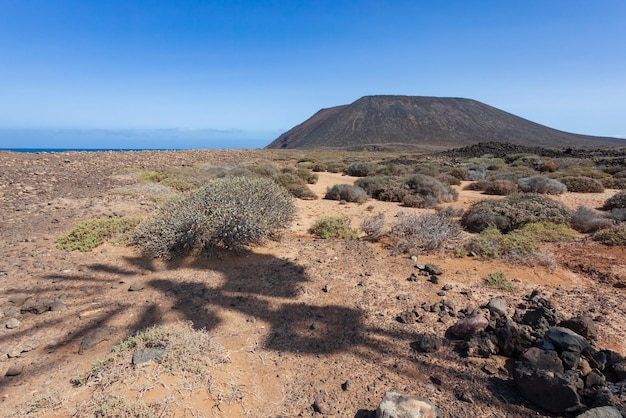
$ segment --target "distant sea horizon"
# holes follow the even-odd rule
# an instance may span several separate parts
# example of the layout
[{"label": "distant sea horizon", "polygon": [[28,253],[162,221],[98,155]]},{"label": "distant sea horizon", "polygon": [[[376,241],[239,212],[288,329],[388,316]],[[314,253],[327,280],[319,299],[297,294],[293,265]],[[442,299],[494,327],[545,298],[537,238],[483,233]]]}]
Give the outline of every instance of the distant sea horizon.
[{"label": "distant sea horizon", "polygon": [[177,151],[200,150],[213,150],[217,148],[142,148],[0,148],[0,151],[4,151],[20,153],[49,153],[72,152],[127,152],[150,151]]}]

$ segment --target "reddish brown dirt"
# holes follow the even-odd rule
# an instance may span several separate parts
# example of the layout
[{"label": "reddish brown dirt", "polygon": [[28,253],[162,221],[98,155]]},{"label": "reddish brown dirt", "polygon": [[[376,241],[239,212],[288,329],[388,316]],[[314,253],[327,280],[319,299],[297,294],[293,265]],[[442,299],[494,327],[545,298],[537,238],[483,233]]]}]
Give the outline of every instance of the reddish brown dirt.
[{"label": "reddish brown dirt", "polygon": [[[106,356],[115,344],[147,326],[190,320],[195,328],[206,328],[228,354],[230,360],[211,371],[202,386],[176,391],[178,376],[150,377],[148,369],[120,390],[129,399],[141,396],[145,402],[163,401],[163,416],[321,416],[311,407],[316,400],[340,417],[359,417],[376,408],[386,390],[414,393],[434,402],[445,417],[548,416],[515,394],[503,358],[461,359],[450,342],[437,354],[416,354],[409,346],[419,332],[444,333],[454,320],[422,311],[421,306],[449,299],[458,307],[478,307],[500,293],[511,306],[534,289],[540,289],[566,315],[590,313],[601,319],[599,345],[626,354],[624,338],[625,249],[609,248],[587,241],[548,246],[560,264],[553,270],[454,257],[450,254],[419,255],[419,262],[435,262],[445,271],[438,286],[424,280],[412,282],[406,280],[416,269],[408,256],[390,256],[383,246],[362,241],[317,240],[305,231],[319,216],[348,214],[357,226],[365,215],[385,212],[390,223],[398,211],[420,211],[388,203],[370,201],[361,205],[322,200],[298,201],[299,218],[280,242],[272,242],[243,254],[166,262],[139,258],[132,249],[108,243],[91,253],[65,252],[54,248],[54,238],[81,220],[110,215],[147,215],[156,205],[141,195],[110,193],[115,189],[132,186],[140,180],[131,172],[202,163],[219,165],[279,157],[268,151],[161,152],[28,154],[0,153],[0,321],[0,416],[24,416],[29,409],[34,416],[71,416],[90,396],[91,387],[73,388],[69,380]],[[14,312],[20,300],[27,296],[60,300],[66,309],[38,314]],[[483,277],[496,270],[507,271],[519,289],[509,294],[483,286]],[[323,172],[313,188],[320,196],[332,184],[353,182],[353,178]],[[559,198],[574,207],[582,203],[597,208],[598,195],[569,194]],[[423,321],[408,326],[395,321],[400,311],[417,308]],[[462,192],[456,206],[466,206],[483,196],[475,192]],[[4,377],[7,368],[22,361],[25,369],[18,377]],[[4,326],[11,317],[19,318],[21,325],[13,330]],[[487,362],[500,368],[494,376],[482,370]],[[472,396],[473,404],[458,399],[464,391]],[[130,284],[144,284],[144,290],[128,292]],[[57,401],[51,406],[39,406],[48,397]],[[18,351],[19,357],[9,358],[6,353]],[[452,287],[441,296],[445,283]]]}]

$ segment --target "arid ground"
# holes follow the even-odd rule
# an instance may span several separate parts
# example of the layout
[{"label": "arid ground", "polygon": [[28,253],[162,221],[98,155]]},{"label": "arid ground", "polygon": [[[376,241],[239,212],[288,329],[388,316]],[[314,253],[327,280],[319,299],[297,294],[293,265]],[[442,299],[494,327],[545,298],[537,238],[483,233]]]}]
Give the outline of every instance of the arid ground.
[{"label": "arid ground", "polygon": [[[542,250],[553,255],[557,265],[551,269],[456,257],[452,250],[418,256],[418,262],[438,264],[444,272],[438,285],[424,279],[408,281],[417,264],[407,255],[390,255],[384,244],[357,240],[314,239],[306,230],[320,216],[347,214],[357,228],[364,216],[384,212],[389,223],[399,211],[418,212],[426,210],[405,208],[396,203],[372,201],[361,204],[322,200],[327,187],[356,180],[339,174],[319,173],[319,181],[311,187],[321,199],[297,201],[298,218],[280,240],[239,253],[169,261],[141,258],[134,249],[112,241],[91,252],[68,252],[54,248],[54,239],[82,220],[106,216],[147,215],[157,207],[154,196],[161,192],[144,183],[138,173],[167,167],[182,168],[199,164],[224,165],[266,160],[291,165],[298,158],[278,151],[216,150],[30,154],[0,152],[0,416],[85,417],[102,410],[104,399],[117,399],[119,410],[137,411],[137,404],[152,405],[158,416],[255,417],[329,416],[368,417],[388,390],[416,394],[434,403],[445,417],[508,417],[551,416],[517,395],[505,358],[474,359],[460,357],[449,340],[438,353],[416,353],[410,346],[420,332],[443,334],[456,320],[421,308],[443,301],[471,312],[498,294],[513,308],[536,288],[566,315],[592,314],[599,326],[598,345],[626,355],[626,261],[624,247],[608,247],[582,238],[572,243],[546,244]],[[155,361],[134,367],[129,356],[120,366],[79,386],[74,383],[110,354],[113,347],[136,332],[151,326],[183,327],[191,351],[198,340],[208,342],[200,356],[206,361],[198,373],[183,368],[163,369]],[[600,193],[568,193],[555,197],[574,209],[579,203],[597,209],[615,190]],[[484,277],[500,269],[513,278],[517,291],[507,292],[484,285]],[[483,196],[478,192],[462,191],[455,207],[466,207]],[[395,319],[404,310],[420,311],[420,320],[412,325]]]}]

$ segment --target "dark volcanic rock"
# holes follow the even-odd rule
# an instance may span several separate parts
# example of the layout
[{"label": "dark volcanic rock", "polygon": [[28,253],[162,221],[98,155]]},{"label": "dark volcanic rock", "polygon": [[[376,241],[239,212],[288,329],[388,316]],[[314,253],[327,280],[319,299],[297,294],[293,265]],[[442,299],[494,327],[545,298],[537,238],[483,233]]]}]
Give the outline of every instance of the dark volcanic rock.
[{"label": "dark volcanic rock", "polygon": [[546,338],[552,342],[557,347],[565,351],[570,351],[580,353],[585,349],[589,347],[589,344],[584,337],[580,336],[570,329],[561,327],[556,327],[546,331]]},{"label": "dark volcanic rock", "polygon": [[424,333],[419,335],[417,340],[411,343],[411,346],[414,350],[428,353],[438,351],[442,345],[442,339],[434,334],[428,333]]},{"label": "dark volcanic rock", "polygon": [[577,408],[580,404],[580,399],[577,391],[563,375],[552,371],[533,368],[529,363],[523,362],[516,362],[513,374],[516,386],[525,398],[543,408],[551,412],[558,414],[564,413],[568,410]]},{"label": "dark volcanic rock", "polygon": [[564,373],[564,368],[559,356],[555,351],[543,350],[536,347],[531,347],[520,356],[520,360],[528,363],[535,369],[549,370],[558,373]]},{"label": "dark volcanic rock", "polygon": [[614,407],[610,406],[605,406],[603,407],[599,407],[591,409],[581,414],[576,416],[576,418],[622,418],[622,415],[618,409]]},{"label": "dark volcanic rock", "polygon": [[493,334],[481,332],[481,333],[469,335],[467,339],[461,346],[462,353],[467,357],[471,357],[488,358],[492,355],[498,354],[498,345],[497,339]]},{"label": "dark volcanic rock", "polygon": [[446,334],[449,338],[456,339],[461,339],[470,334],[485,330],[489,324],[489,322],[482,314],[478,314],[470,317],[464,318],[456,322],[453,326],[449,328]]},{"label": "dark volcanic rock", "polygon": [[563,321],[559,323],[559,327],[563,327],[567,328],[588,339],[596,339],[598,331],[595,323],[590,316],[578,316],[567,320]]}]

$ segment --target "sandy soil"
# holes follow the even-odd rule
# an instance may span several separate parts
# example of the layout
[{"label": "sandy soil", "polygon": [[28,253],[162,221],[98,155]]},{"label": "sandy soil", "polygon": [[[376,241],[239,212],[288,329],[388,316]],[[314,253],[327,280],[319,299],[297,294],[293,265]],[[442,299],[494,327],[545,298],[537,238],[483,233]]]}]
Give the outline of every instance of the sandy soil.
[{"label": "sandy soil", "polygon": [[[439,284],[406,281],[416,269],[408,256],[390,256],[386,247],[366,241],[316,240],[305,231],[320,216],[347,214],[357,227],[364,216],[384,212],[390,223],[398,211],[422,211],[373,200],[361,205],[322,200],[298,201],[298,219],[280,242],[272,242],[242,254],[167,262],[140,258],[131,249],[109,243],[90,253],[68,253],[54,248],[54,238],[80,221],[98,216],[147,214],[155,208],[154,202],[140,194],[111,193],[138,184],[135,171],[200,163],[217,165],[277,158],[268,151],[193,151],[173,152],[18,154],[0,152],[0,377],[0,416],[80,416],[94,389],[89,386],[74,388],[69,381],[107,355],[115,344],[144,327],[192,321],[194,329],[206,329],[229,359],[211,369],[199,384],[191,385],[178,375],[153,374],[150,367],[130,372],[121,385],[109,389],[125,397],[162,404],[163,416],[319,416],[364,417],[377,406],[386,390],[413,393],[432,401],[445,417],[552,416],[535,409],[514,392],[504,358],[461,359],[450,342],[439,353],[419,354],[409,347],[421,331],[443,334],[455,319],[425,312],[421,307],[446,300],[461,308],[475,309],[499,294],[513,307],[533,289],[540,289],[566,316],[592,312],[600,321],[599,345],[626,354],[624,290],[626,278],[624,249],[606,248],[589,240],[547,247],[560,263],[553,271],[441,254],[419,256],[420,263],[435,262],[445,271]],[[519,289],[508,294],[484,286],[483,277],[496,270],[507,271]],[[572,208],[582,204],[596,208],[615,190],[599,194],[567,194],[558,198]],[[20,314],[19,306],[27,298],[59,301],[54,311]],[[311,188],[321,197],[332,184],[353,182],[355,178],[321,172],[319,182]],[[395,320],[399,313],[409,308],[421,312],[421,322],[406,325]],[[484,195],[463,190],[453,206],[466,207]],[[24,367],[20,375],[8,378],[4,372],[20,362]],[[19,327],[10,329],[5,326],[12,317],[20,320]],[[483,371],[486,362],[497,367],[496,375]],[[459,400],[464,392],[471,393],[472,403]],[[144,289],[129,292],[131,284]]]}]

